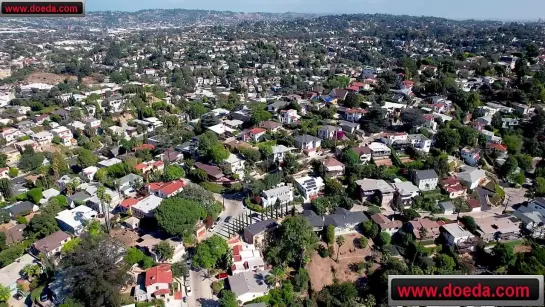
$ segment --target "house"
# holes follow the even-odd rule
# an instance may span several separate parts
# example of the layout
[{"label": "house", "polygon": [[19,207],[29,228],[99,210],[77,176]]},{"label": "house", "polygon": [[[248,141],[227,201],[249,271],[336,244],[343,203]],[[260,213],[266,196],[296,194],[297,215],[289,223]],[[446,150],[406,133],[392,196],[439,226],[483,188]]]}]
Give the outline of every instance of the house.
[{"label": "house", "polygon": [[265,263],[262,256],[260,251],[252,244],[244,244],[240,245],[235,245],[232,249],[232,254],[233,258],[231,267],[232,275],[244,272],[254,272],[261,271],[265,269]]},{"label": "house", "polygon": [[466,188],[462,186],[462,185],[459,179],[455,177],[450,177],[443,179],[440,183],[440,187],[448,194],[450,199],[458,198],[460,197],[464,197],[466,194]]},{"label": "house", "polygon": [[6,155],[6,163],[11,166],[16,165],[19,161],[21,156],[21,152],[16,148],[9,146],[11,147],[5,147],[0,149],[0,153],[1,152]]},{"label": "house", "polygon": [[259,142],[263,137],[266,134],[267,130],[263,128],[252,128],[248,133],[249,138],[255,142]]},{"label": "house", "polygon": [[475,236],[468,231],[463,229],[458,223],[454,223],[450,224],[446,224],[441,226],[441,231],[442,235],[448,244],[449,245],[455,245],[466,242],[473,238]]},{"label": "house", "polygon": [[31,265],[39,265],[39,260],[29,254],[24,254],[24,255],[14,260],[14,261],[0,269],[0,285],[8,289],[10,298],[17,293],[19,288],[18,286],[20,280],[24,279],[23,270],[26,266]]},{"label": "house", "polygon": [[261,192],[261,196],[262,204],[263,208],[275,205],[277,201],[282,205],[290,203],[294,200],[294,194],[293,187],[288,185],[282,186],[267,190]]},{"label": "house", "polygon": [[126,228],[133,230],[137,230],[139,227],[140,223],[140,219],[137,218],[133,216],[132,216],[128,218],[123,222],[123,223]]},{"label": "house", "polygon": [[145,292],[148,294],[146,299],[159,298],[164,298],[170,294],[173,281],[173,277],[171,267],[171,265],[167,264],[161,264],[147,270],[145,273],[145,281],[144,279]]},{"label": "house", "polygon": [[493,154],[498,158],[504,159],[508,157],[507,156],[508,150],[506,145],[495,143],[487,143],[486,146],[486,153],[489,154]]},{"label": "house", "polygon": [[529,206],[519,206],[512,214],[521,221],[523,229],[524,229],[532,233],[534,237],[542,237],[545,230],[545,216],[539,211],[534,209]]},{"label": "house", "polygon": [[62,211],[57,214],[56,219],[60,229],[64,231],[72,234],[79,237],[82,233],[86,224],[93,220],[97,215],[98,213],[92,209],[84,205],[82,205],[72,209],[67,209]]},{"label": "house", "polygon": [[407,139],[414,148],[418,151],[420,151],[428,153],[430,151],[432,140],[428,138],[421,134],[411,134],[409,135],[408,135]]},{"label": "house", "polygon": [[468,166],[464,166],[463,168],[462,166],[462,172],[460,172],[457,176],[460,181],[466,186],[470,189],[472,190],[476,188],[482,183],[485,181],[486,177],[486,172],[483,170],[473,167]]},{"label": "house", "polygon": [[71,236],[63,231],[58,231],[37,241],[32,245],[32,252],[36,255],[44,254],[47,257],[51,257],[59,254],[62,248],[65,244],[71,240]]},{"label": "house", "polygon": [[318,138],[310,135],[298,135],[294,137],[294,144],[296,148],[303,150],[309,150],[316,149],[321,146],[321,139]]},{"label": "house", "polygon": [[86,128],[97,129],[99,128],[101,124],[101,120],[97,119],[93,117],[89,117],[89,118],[84,119],[81,121],[85,124]]},{"label": "house", "polygon": [[344,119],[350,122],[358,122],[367,112],[367,110],[366,110],[358,108],[351,109],[353,108],[348,108],[346,109],[345,109],[343,117]]},{"label": "house", "polygon": [[513,104],[515,111],[523,115],[527,115],[531,113],[535,112],[535,108],[524,104],[519,103],[515,103]]},{"label": "house", "polygon": [[425,191],[432,190],[436,189],[438,184],[438,179],[439,179],[437,174],[434,169],[431,169],[427,170],[417,170],[413,172],[412,176],[413,182],[421,191]]},{"label": "house", "polygon": [[335,234],[344,234],[348,233],[355,232],[357,225],[368,220],[368,219],[364,212],[358,211],[352,212],[346,209],[339,207],[337,207],[333,213],[324,217],[324,227],[327,227],[332,224],[335,228]]},{"label": "house", "polygon": [[452,215],[454,214],[456,209],[454,205],[451,201],[442,201],[444,202],[439,202],[438,205],[440,208],[442,214],[448,215]]},{"label": "house", "polygon": [[406,209],[410,208],[412,205],[413,201],[412,201],[414,197],[419,195],[420,191],[413,183],[408,181],[404,183],[400,181],[392,184],[393,187],[396,191],[394,197],[397,208],[401,208]]},{"label": "house", "polygon": [[139,164],[135,167],[137,171],[139,171],[143,174],[158,172],[162,172],[164,169],[164,165],[163,161],[147,161],[149,162],[144,162]]},{"label": "house", "polygon": [[353,147],[352,150],[360,157],[360,161],[365,164],[366,163],[370,162],[372,157],[372,150],[367,146],[362,146],[360,147]]},{"label": "house", "polygon": [[343,133],[342,128],[329,125],[325,125],[318,129],[318,137],[324,140],[333,140],[340,139],[343,137]]},{"label": "house", "polygon": [[381,206],[386,208],[392,203],[394,196],[395,191],[393,187],[385,181],[381,179],[378,180],[374,179],[363,179],[355,182],[360,188],[360,192],[362,200],[375,202],[381,204]]},{"label": "house", "polygon": [[272,157],[274,162],[283,162],[283,161],[285,154],[290,152],[295,148],[289,148],[283,145],[274,145],[276,146],[272,146]]},{"label": "house", "polygon": [[344,100],[346,97],[349,91],[345,89],[333,89],[329,94],[330,97],[337,99]]},{"label": "house", "polygon": [[520,238],[520,226],[521,222],[515,217],[508,214],[504,214],[502,215],[491,216],[476,218],[474,219],[476,224],[478,228],[477,232],[480,238],[485,242],[489,242],[501,240],[511,240]]},{"label": "house", "polygon": [[250,244],[254,244],[259,247],[262,246],[262,243],[266,234],[275,229],[279,224],[273,219],[268,219],[266,220],[259,221],[250,225],[244,229],[243,234],[244,241]]},{"label": "house", "polygon": [[304,199],[305,202],[309,202],[313,199],[317,197],[319,193],[325,186],[323,179],[320,177],[313,177],[308,176],[295,179],[296,183],[296,186]]},{"label": "house", "polygon": [[59,127],[52,129],[51,130],[51,134],[52,132],[53,136],[57,136],[62,139],[63,138],[72,138],[73,136],[72,131],[66,127],[64,126],[59,126]]},{"label": "house", "polygon": [[465,147],[460,150],[461,159],[462,158],[468,165],[472,166],[476,166],[478,163],[480,159],[480,149],[473,148],[467,147]]},{"label": "house", "polygon": [[82,170],[81,174],[80,172],[80,177],[82,177],[82,179],[88,182],[94,181],[93,180],[95,175],[98,170],[98,168],[94,166],[90,166]]},{"label": "house", "polygon": [[419,218],[409,222],[404,225],[404,229],[413,234],[416,240],[421,241],[426,241],[433,240],[440,235],[440,227],[445,223],[437,221],[434,221],[427,218]]},{"label": "house", "polygon": [[373,159],[379,158],[388,157],[391,155],[391,149],[386,145],[382,143],[376,142],[372,142],[367,146],[371,151],[371,155]]},{"label": "house", "polygon": [[137,200],[136,204],[129,207],[132,212],[133,216],[134,216],[140,219],[147,217],[151,217],[154,211],[162,202],[163,198],[159,197],[155,195],[150,195],[142,199]]},{"label": "house", "polygon": [[346,121],[341,120],[340,122],[339,120],[339,125],[343,131],[350,134],[354,134],[359,128],[359,123],[357,123]]},{"label": "house", "polygon": [[245,272],[232,275],[228,277],[228,281],[229,287],[234,294],[235,294],[236,300],[242,304],[256,299],[257,298],[267,295],[270,289],[268,285],[265,281],[270,272],[265,270],[266,271],[252,272]]},{"label": "house", "polygon": [[388,145],[394,145],[394,143],[406,143],[408,139],[408,134],[404,132],[399,132],[395,133],[388,133],[383,135],[381,139],[381,142]]},{"label": "house", "polygon": [[398,231],[402,226],[403,225],[401,221],[397,220],[391,220],[382,214],[378,213],[371,215],[371,220],[378,225],[379,229],[383,232],[386,232],[392,235]]},{"label": "house", "polygon": [[221,181],[225,176],[222,171],[219,167],[199,162],[196,162],[194,165],[196,168],[202,170],[207,173],[208,177],[213,181]]},{"label": "house", "polygon": [[273,121],[264,121],[259,124],[259,128],[260,127],[267,130],[269,132],[278,132],[282,126],[281,124]]},{"label": "house", "polygon": [[282,124],[289,125],[298,122],[301,117],[301,116],[298,115],[296,110],[291,109],[289,110],[281,110],[280,112],[279,119]]},{"label": "house", "polygon": [[40,208],[38,206],[28,201],[20,201],[5,207],[4,206],[3,210],[6,210],[9,214],[12,219],[14,219],[17,217],[21,216],[25,216],[33,212],[37,212]]},{"label": "house", "polygon": [[53,139],[53,134],[47,131],[41,131],[43,132],[36,133],[31,136],[32,140],[36,142],[36,143],[40,145],[44,145],[51,144]]},{"label": "house", "polygon": [[321,162],[324,167],[326,174],[334,178],[344,175],[345,167],[345,165],[333,157],[328,157]]},{"label": "house", "polygon": [[174,196],[182,191],[186,183],[180,179],[179,180],[175,180],[168,182],[154,182],[146,185],[148,192],[153,195],[162,198],[168,198]]},{"label": "house", "polygon": [[135,192],[133,188],[134,185],[139,183],[143,183],[143,177],[132,173],[121,178],[116,180],[117,188],[122,194],[127,196],[131,193]]},{"label": "house", "polygon": [[123,161],[117,158],[113,158],[109,159],[98,162],[98,167],[101,168],[107,168],[116,164],[123,163]]},{"label": "house", "polygon": [[3,232],[5,236],[5,244],[9,246],[10,245],[16,243],[22,242],[25,238],[24,235],[24,231],[27,225],[23,224],[17,224],[9,228],[4,228],[0,229],[0,232]]},{"label": "house", "polygon": [[239,178],[243,178],[244,174],[245,166],[245,161],[234,154],[230,154],[228,158],[221,163],[224,168],[224,169],[228,170],[234,174],[238,174]]},{"label": "house", "polygon": [[267,105],[267,111],[273,113],[275,113],[284,108],[290,105],[290,102],[281,100],[279,100]]}]

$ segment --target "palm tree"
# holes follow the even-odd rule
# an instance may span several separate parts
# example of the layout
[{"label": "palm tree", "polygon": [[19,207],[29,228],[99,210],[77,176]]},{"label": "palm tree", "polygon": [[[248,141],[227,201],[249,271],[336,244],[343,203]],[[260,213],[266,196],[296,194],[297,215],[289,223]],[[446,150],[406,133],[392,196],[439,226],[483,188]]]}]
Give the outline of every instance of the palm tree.
[{"label": "palm tree", "polygon": [[66,185],[66,193],[69,197],[70,196],[76,192],[77,187],[79,184],[78,180],[76,179],[71,179]]},{"label": "palm tree", "polygon": [[286,278],[286,274],[284,268],[280,267],[275,267],[268,273],[270,274],[266,276],[265,280],[267,284],[272,285],[273,288],[277,288],[276,287],[280,281]]},{"label": "palm tree", "polygon": [[339,259],[339,254],[341,246],[344,245],[345,241],[345,238],[342,236],[337,236],[336,240],[337,246],[338,244],[337,257],[337,262]]},{"label": "palm tree", "polygon": [[[99,199],[101,203],[101,207],[103,212],[105,216],[105,219],[106,229],[109,234],[110,229],[110,226],[109,205],[112,199],[111,197],[106,191],[105,187],[101,185],[101,186],[98,187],[97,192],[97,196]],[[105,203],[109,204],[108,205],[108,208],[106,208]]]},{"label": "palm tree", "polygon": [[24,267],[22,271],[23,271],[24,276],[30,281],[32,281],[32,279],[40,273],[40,268],[38,265],[34,265],[30,264]]}]

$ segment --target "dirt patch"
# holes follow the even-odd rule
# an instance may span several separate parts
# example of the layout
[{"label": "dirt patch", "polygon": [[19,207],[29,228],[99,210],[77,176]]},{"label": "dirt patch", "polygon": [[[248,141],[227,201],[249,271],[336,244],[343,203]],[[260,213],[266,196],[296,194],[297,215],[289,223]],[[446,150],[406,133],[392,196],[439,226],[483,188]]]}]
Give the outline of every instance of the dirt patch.
[{"label": "dirt patch", "polygon": [[23,81],[28,84],[33,83],[43,83],[51,85],[56,85],[60,83],[65,81],[66,79],[73,80],[78,80],[75,76],[55,74],[54,73],[40,72],[33,72]]},{"label": "dirt patch", "polygon": [[333,284],[334,279],[344,283],[345,281],[354,282],[360,278],[365,277],[365,273],[359,273],[355,271],[351,267],[354,263],[364,262],[366,257],[371,255],[371,247],[373,243],[369,239],[369,246],[363,249],[357,248],[355,243],[362,236],[359,234],[344,235],[345,239],[345,243],[341,248],[339,252],[339,261],[337,262],[333,259],[337,259],[337,245],[335,244],[334,256],[323,259],[317,252],[314,252],[311,258],[311,262],[306,266],[310,276],[312,290],[318,292],[326,286]]},{"label": "dirt patch", "polygon": [[380,159],[374,160],[375,165],[379,166],[383,165],[388,167],[393,165],[393,162],[388,158],[383,158],[385,159]]}]

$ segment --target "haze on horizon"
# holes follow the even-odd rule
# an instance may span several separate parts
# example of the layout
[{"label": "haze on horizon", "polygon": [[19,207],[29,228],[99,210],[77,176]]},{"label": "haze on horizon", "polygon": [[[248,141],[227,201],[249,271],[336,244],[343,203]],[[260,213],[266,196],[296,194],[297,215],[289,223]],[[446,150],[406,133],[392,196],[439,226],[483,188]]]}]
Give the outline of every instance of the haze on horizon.
[{"label": "haze on horizon", "polygon": [[258,1],[244,0],[202,0],[198,1],[188,0],[156,0],[152,1],[146,0],[88,0],[86,4],[89,11],[136,11],[146,9],[193,9],[242,12],[268,12],[277,13],[290,12],[328,14],[383,13],[398,15],[431,16],[458,19],[520,20],[536,20],[545,15],[545,0],[520,0],[516,2],[505,0],[464,0],[450,1],[414,0],[410,1],[398,0],[341,0],[333,2],[328,0],[262,0]]}]

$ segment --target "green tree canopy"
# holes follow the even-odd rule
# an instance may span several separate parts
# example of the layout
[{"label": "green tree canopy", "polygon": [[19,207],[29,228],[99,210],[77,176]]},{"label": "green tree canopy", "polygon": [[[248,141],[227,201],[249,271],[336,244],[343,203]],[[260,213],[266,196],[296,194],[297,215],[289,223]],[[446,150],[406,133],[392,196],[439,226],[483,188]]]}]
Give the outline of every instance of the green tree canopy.
[{"label": "green tree canopy", "polygon": [[268,261],[275,265],[284,265],[282,264],[293,265],[301,261],[303,261],[302,256],[306,254],[310,254],[314,249],[318,241],[318,239],[311,226],[306,219],[300,216],[296,216],[294,217],[287,217],[283,222],[271,235],[268,239],[270,242],[274,242],[274,244],[269,244],[265,254]]},{"label": "green tree canopy", "polygon": [[159,226],[168,233],[181,238],[185,236],[193,233],[197,221],[201,218],[205,217],[205,212],[202,206],[197,202],[178,197],[174,197],[166,199],[159,205],[154,214]]}]

